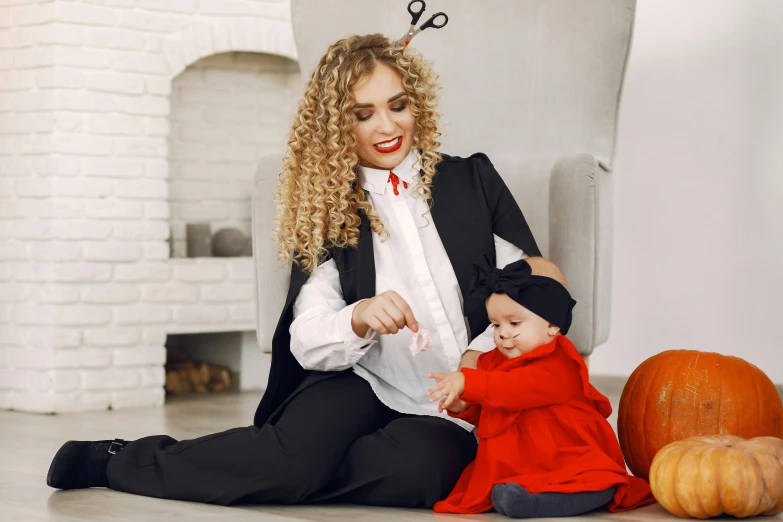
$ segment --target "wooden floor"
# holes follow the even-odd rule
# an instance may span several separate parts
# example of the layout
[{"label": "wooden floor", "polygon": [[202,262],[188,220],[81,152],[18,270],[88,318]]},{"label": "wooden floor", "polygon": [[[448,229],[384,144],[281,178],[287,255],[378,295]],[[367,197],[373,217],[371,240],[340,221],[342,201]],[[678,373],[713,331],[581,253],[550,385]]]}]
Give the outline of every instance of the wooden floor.
[{"label": "wooden floor", "polygon": [[[46,486],[45,477],[52,457],[64,441],[122,438],[131,440],[145,435],[165,433],[179,439],[190,438],[226,429],[250,424],[260,394],[228,394],[207,397],[185,398],[171,401],[163,408],[136,409],[55,416],[49,416],[0,411],[0,522],[75,521],[93,520],[110,521],[166,521],[179,520],[187,522],[209,519],[262,522],[295,521],[336,522],[359,520],[378,522],[397,522],[427,520],[493,521],[507,519],[497,514],[469,516],[435,515],[427,510],[380,509],[351,506],[288,507],[284,506],[223,507],[134,496],[104,489],[57,491]],[[666,513],[658,504],[626,513],[611,515],[600,513],[581,518],[642,522],[676,518]],[[611,398],[615,410],[620,396],[622,382],[596,379],[595,385]],[[610,421],[614,426],[617,418],[613,416]]]}]

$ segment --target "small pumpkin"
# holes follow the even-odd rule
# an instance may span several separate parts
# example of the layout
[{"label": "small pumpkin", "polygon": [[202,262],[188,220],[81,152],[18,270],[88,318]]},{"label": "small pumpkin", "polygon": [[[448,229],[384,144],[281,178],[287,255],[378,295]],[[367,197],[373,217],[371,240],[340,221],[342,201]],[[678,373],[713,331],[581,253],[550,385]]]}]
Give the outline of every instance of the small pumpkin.
[{"label": "small pumpkin", "polygon": [[618,410],[618,437],[627,465],[634,475],[648,479],[651,462],[658,451],[671,442],[699,435],[732,434],[748,439],[760,436],[771,436],[783,438],[783,403],[773,383],[760,369],[738,357],[690,350],[672,350],[660,353],[644,361],[631,375],[622,392]]},{"label": "small pumpkin", "polygon": [[654,496],[663,507],[677,516],[703,519],[725,514],[740,518],[761,515],[773,516],[783,511],[783,440],[775,437],[758,437],[748,440],[732,435],[714,435],[693,437],[668,444],[655,455],[650,471],[650,486]]}]

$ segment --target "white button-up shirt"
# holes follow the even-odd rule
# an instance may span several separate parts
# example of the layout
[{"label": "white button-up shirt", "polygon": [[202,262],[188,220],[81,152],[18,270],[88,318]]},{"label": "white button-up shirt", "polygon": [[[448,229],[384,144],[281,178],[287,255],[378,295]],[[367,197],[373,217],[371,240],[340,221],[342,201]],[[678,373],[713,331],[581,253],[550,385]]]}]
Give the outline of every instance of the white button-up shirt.
[{"label": "white button-up shirt", "polygon": [[[462,355],[467,349],[485,352],[495,348],[492,325],[470,342],[467,321],[462,309],[463,300],[456,276],[423,197],[413,190],[420,176],[415,152],[411,152],[393,171],[399,178],[398,195],[394,194],[389,178],[390,171],[361,167],[360,180],[368,199],[390,235],[383,243],[377,233],[372,235],[376,277],[376,295],[393,289],[408,303],[418,323],[430,330],[432,345],[430,349],[414,357],[408,348],[412,332],[405,327],[396,334],[377,335],[371,328],[363,338],[356,335],[351,328],[352,311],[358,303],[346,306],[335,261],[331,259],[319,265],[301,289],[293,308],[294,319],[290,327],[292,353],[302,367],[309,370],[330,371],[351,368],[358,375],[368,381],[379,400],[393,410],[409,414],[439,416],[450,420],[467,429],[474,428],[466,422],[437,413],[437,403],[430,402],[425,392],[436,382],[427,377],[427,373],[456,371]],[[528,257],[520,248],[494,235],[497,267]]]}]

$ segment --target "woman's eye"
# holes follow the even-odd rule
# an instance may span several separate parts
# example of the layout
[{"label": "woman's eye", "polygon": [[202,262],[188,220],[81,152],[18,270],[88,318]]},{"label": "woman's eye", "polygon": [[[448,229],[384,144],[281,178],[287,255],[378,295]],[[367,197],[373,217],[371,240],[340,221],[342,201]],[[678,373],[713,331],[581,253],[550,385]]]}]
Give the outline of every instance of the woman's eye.
[{"label": "woman's eye", "polygon": [[497,328],[499,325],[493,323],[490,325],[494,328]]},{"label": "woman's eye", "polygon": [[371,116],[371,114],[365,115],[360,114],[356,114],[357,120],[360,121],[367,121]]},{"label": "woman's eye", "polygon": [[510,323],[513,326],[517,326],[521,323],[519,321],[515,321]]},{"label": "woman's eye", "polygon": [[391,110],[395,112],[401,112],[407,108],[407,104],[402,104],[392,108]]}]

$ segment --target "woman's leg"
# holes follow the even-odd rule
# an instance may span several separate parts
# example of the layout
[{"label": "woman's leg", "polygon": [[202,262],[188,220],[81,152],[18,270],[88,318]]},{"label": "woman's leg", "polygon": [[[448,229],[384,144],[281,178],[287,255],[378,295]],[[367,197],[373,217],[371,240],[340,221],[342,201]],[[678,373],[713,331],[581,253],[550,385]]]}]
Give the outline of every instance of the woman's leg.
[{"label": "woman's leg", "polygon": [[367,505],[416,508],[430,508],[436,502],[446,497],[453,488],[465,467],[475,458],[477,444],[474,435],[450,421],[436,417],[416,416],[404,416],[391,421],[384,427],[371,434],[361,438],[352,445],[335,475],[326,487],[309,498],[306,502],[318,502],[331,501]]},{"label": "woman's leg", "polygon": [[607,505],[613,498],[616,488],[612,487],[606,490],[594,492],[568,493],[542,493],[532,494],[516,483],[494,485],[492,492],[493,505],[498,512],[512,518],[541,518],[574,516],[589,512]]},{"label": "woman's leg", "polygon": [[153,497],[213,503],[225,505],[250,498],[253,502],[297,503],[325,485],[339,465],[343,456],[354,441],[378,428],[379,404],[367,382],[348,371],[336,377],[317,382],[294,397],[274,424],[234,429],[225,432],[179,442],[168,436],[147,437],[130,443],[109,460],[107,472],[110,487],[116,490]]}]

